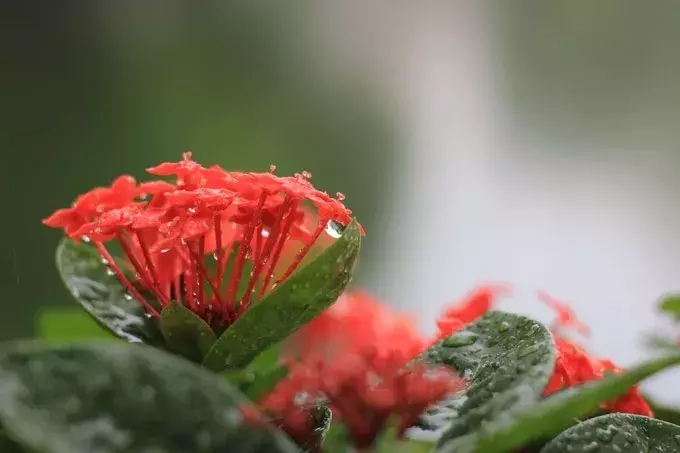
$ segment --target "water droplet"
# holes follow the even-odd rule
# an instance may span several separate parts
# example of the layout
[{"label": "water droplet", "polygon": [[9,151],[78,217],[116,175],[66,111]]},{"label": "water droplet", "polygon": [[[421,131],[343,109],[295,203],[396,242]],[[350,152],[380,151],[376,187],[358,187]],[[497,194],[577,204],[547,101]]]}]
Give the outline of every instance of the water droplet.
[{"label": "water droplet", "polygon": [[109,268],[106,269],[106,274],[110,276],[114,276],[115,274],[115,272]]},{"label": "water droplet", "polygon": [[587,453],[593,453],[599,450],[600,446],[598,442],[594,441],[583,446],[582,452]]},{"label": "water droplet", "polygon": [[127,294],[124,294],[124,298],[129,301],[133,299],[133,297],[129,294],[125,293]]},{"label": "water droplet", "polygon": [[212,256],[214,260],[218,260],[218,256],[217,252],[214,252],[212,255]]},{"label": "water droplet", "polygon": [[102,257],[101,262],[104,265],[109,265],[110,263],[107,259],[103,258]]},{"label": "water droplet", "polygon": [[345,200],[345,198],[346,198],[344,194],[340,192],[336,192],[336,199],[341,202]]},{"label": "water droplet", "polygon": [[305,170],[303,171],[302,172],[302,176],[306,179],[311,179],[312,177],[312,176],[311,172]]},{"label": "water droplet", "polygon": [[507,331],[510,327],[510,323],[506,322],[508,321],[504,321],[500,323],[499,328],[499,332],[502,332],[500,333]]},{"label": "water droplet", "polygon": [[343,232],[346,227],[334,220],[328,220],[325,231],[328,235],[336,239],[340,238]]},{"label": "water droplet", "polygon": [[613,440],[613,434],[610,430],[598,428],[595,434],[597,439],[602,442],[605,443],[609,443]]},{"label": "water droplet", "polygon": [[536,352],[540,349],[539,345],[535,344],[534,344],[519,350],[517,353],[517,358],[522,358],[527,356]]},{"label": "water droplet", "polygon": [[277,168],[276,165],[272,164],[270,164],[269,167],[269,171],[270,173],[274,173],[275,172]]},{"label": "water droplet", "polygon": [[476,342],[479,337],[476,333],[463,331],[449,337],[445,339],[443,344],[448,347],[452,347],[454,348],[472,345]]},{"label": "water droplet", "polygon": [[164,248],[160,250],[161,255],[162,254],[165,254],[169,252],[171,250],[168,248]]},{"label": "water droplet", "polygon": [[265,228],[264,227],[261,231],[261,236],[265,238],[269,237],[270,233],[269,229]]},{"label": "water droplet", "polygon": [[83,235],[82,238],[81,238],[83,242],[87,243],[91,242],[91,240],[89,236],[85,235]]},{"label": "water droplet", "polygon": [[143,193],[139,194],[139,199],[143,201],[147,199],[148,199],[148,194],[146,193]]},{"label": "water droplet", "polygon": [[188,213],[194,215],[192,214],[196,214],[197,210],[196,208],[192,207],[188,208],[187,211]]}]

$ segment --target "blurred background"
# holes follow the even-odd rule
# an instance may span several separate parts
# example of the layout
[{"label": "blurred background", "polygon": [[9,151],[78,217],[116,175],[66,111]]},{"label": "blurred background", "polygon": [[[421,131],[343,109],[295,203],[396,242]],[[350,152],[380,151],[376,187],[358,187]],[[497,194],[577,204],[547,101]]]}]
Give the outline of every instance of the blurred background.
[{"label": "blurred background", "polygon": [[[40,307],[72,304],[53,266],[53,253],[60,234],[42,226],[40,220],[84,191],[126,172],[143,178],[144,168],[193,150],[196,160],[233,169],[265,170],[274,162],[280,175],[308,169],[317,187],[342,193],[368,232],[356,283],[417,316],[424,331],[432,331],[438,311],[482,280],[512,281],[518,291],[501,306],[548,320],[551,314],[534,296],[538,288],[569,301],[594,330],[588,347],[627,366],[647,356],[642,335],[651,331],[673,331],[655,311],[656,300],[666,291],[680,289],[678,189],[680,164],[680,3],[672,1],[541,1],[305,2],[215,2],[197,4],[177,1],[123,2],[4,2],[0,8],[0,90],[1,190],[4,209],[0,261],[0,339],[33,336],[35,314]],[[665,375],[650,383],[652,391],[678,403],[677,376]]]}]

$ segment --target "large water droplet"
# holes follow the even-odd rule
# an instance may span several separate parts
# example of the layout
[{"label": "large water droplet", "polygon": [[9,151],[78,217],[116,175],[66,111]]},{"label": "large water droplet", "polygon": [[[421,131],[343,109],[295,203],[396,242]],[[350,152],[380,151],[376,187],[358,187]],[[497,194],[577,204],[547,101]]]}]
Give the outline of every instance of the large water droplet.
[{"label": "large water droplet", "polygon": [[340,238],[343,232],[346,227],[338,222],[334,220],[328,220],[325,230],[326,234],[336,239]]},{"label": "large water droplet", "polygon": [[476,333],[463,331],[449,337],[444,340],[444,345],[448,347],[454,347],[452,348],[467,346],[471,345],[475,343],[479,337]]},{"label": "large water droplet", "polygon": [[540,349],[539,345],[535,344],[531,345],[519,350],[517,353],[517,358],[522,358],[527,356],[536,352]]}]

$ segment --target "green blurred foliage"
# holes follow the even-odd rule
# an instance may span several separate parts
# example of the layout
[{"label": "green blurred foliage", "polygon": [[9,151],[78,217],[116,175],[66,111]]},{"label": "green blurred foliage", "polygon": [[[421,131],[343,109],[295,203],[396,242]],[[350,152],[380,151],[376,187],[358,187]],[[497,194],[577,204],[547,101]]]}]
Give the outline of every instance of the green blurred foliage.
[{"label": "green blurred foliage", "polygon": [[335,78],[322,71],[303,31],[308,18],[295,2],[260,8],[248,2],[198,4],[178,2],[125,2],[47,3],[38,7],[30,2],[7,2],[0,7],[0,50],[3,56],[0,86],[3,162],[0,166],[5,220],[1,225],[0,276],[0,339],[32,335],[35,313],[39,306],[73,304],[54,269],[54,251],[61,233],[44,228],[39,221],[57,208],[68,205],[77,194],[107,182],[125,172],[141,178],[145,168],[163,160],[178,160],[184,150],[192,150],[196,159],[207,164],[218,163],[226,168],[265,170],[274,162],[282,175],[305,169],[313,173],[316,185],[332,193],[340,191],[347,195],[347,203],[371,232],[377,225],[373,214],[390,170],[385,165],[389,133],[381,111],[357,81]]}]

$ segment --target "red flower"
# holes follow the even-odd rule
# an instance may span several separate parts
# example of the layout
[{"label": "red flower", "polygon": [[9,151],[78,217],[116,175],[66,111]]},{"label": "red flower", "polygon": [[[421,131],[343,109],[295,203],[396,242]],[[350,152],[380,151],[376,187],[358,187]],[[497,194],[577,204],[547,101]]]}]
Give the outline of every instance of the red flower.
[{"label": "red flower", "polygon": [[[550,325],[555,339],[557,354],[554,372],[544,392],[546,396],[572,386],[604,377],[607,372],[621,372],[611,361],[593,358],[584,349],[562,335],[562,331],[574,328],[586,335],[591,330],[575,313],[569,305],[552,297],[545,292],[541,291],[538,298],[555,310],[557,317]],[[494,306],[496,296],[509,293],[509,285],[504,284],[481,285],[457,303],[446,309],[437,321],[439,332],[438,338],[448,336],[481,316]],[[635,385],[622,397],[604,404],[603,409],[612,412],[626,412],[652,416],[652,411]]]},{"label": "red flower", "polygon": [[[139,184],[130,176],[118,177],[110,187],[100,187],[80,196],[70,208],[59,210],[43,221],[46,225],[61,228],[75,240],[91,240],[121,281],[151,315],[158,316],[161,308],[174,300],[186,305],[216,329],[227,328],[255,301],[292,275],[322,236],[329,223],[349,224],[352,214],[341,202],[314,188],[304,174],[293,177],[279,177],[271,173],[225,172],[219,165],[206,168],[191,159],[191,153],[185,153],[182,162],[163,163],[148,170],[151,174],[176,177],[176,182],[154,181]],[[113,259],[105,242],[117,240],[129,263]],[[153,291],[156,301],[146,301],[140,289]],[[133,272],[130,276],[125,270],[128,263]],[[252,272],[245,271],[250,261]],[[288,262],[281,258],[290,254]]]},{"label": "red flower", "polygon": [[[580,320],[569,305],[559,301],[544,292],[540,292],[539,297],[556,311],[557,319],[552,323],[557,352],[555,367],[554,373],[544,391],[544,396],[590,381],[600,379],[610,372],[617,373],[623,371],[608,359],[598,359],[589,355],[587,351],[572,341],[562,336],[557,330],[567,327],[574,327],[581,332],[588,333],[590,330],[587,325]],[[637,386],[633,386],[626,394],[615,400],[604,403],[601,408],[610,412],[622,412],[653,416],[651,409],[640,393]]]},{"label": "red flower", "polygon": [[464,382],[447,368],[411,361],[428,342],[416,332],[409,318],[395,313],[378,303],[366,293],[344,294],[338,302],[295,334],[286,347],[288,359],[291,363],[291,373],[261,402],[266,410],[282,418],[287,431],[298,434],[310,431],[308,413],[319,400],[327,402],[335,415],[342,419],[357,449],[370,447],[391,416],[397,420],[397,431],[400,436],[429,405],[440,400],[446,395],[462,388]]},{"label": "red flower", "polygon": [[479,285],[457,302],[447,307],[436,321],[439,329],[439,338],[446,337],[482,316],[493,307],[498,297],[508,295],[512,289],[511,285],[504,283],[492,283]]}]

